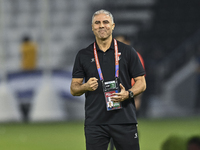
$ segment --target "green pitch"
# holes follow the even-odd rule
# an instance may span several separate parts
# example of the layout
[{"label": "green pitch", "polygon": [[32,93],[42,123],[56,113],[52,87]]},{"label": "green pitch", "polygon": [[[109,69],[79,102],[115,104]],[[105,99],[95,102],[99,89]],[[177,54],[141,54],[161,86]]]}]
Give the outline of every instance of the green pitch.
[{"label": "green pitch", "polygon": [[161,150],[161,146],[166,139],[172,136],[178,136],[187,139],[191,137],[192,136],[196,135],[200,136],[200,119],[199,117],[197,118],[180,118],[173,119],[153,120],[139,120],[139,127],[138,127],[141,150]]},{"label": "green pitch", "polygon": [[[84,127],[83,122],[65,122],[63,123],[55,123],[21,124],[0,124],[0,149],[3,150],[85,150]],[[200,118],[182,118],[180,119],[174,119],[152,120],[140,119],[138,120],[139,124],[138,128],[141,150],[160,150],[162,144],[168,137],[172,135],[176,135],[187,138],[196,135],[200,135]]]},{"label": "green pitch", "polygon": [[84,150],[85,145],[84,140],[84,132],[83,123],[54,123],[48,124],[43,124],[0,124],[0,150]]}]

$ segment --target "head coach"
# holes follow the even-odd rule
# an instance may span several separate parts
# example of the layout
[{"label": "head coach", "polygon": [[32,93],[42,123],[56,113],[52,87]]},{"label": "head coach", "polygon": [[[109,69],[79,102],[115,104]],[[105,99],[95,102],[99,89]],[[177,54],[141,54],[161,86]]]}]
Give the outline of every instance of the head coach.
[{"label": "head coach", "polygon": [[[112,33],[115,27],[113,16],[109,11],[103,10],[97,10],[92,17],[92,30],[96,40],[86,48],[82,49],[77,53],[73,68],[71,85],[70,89],[73,96],[79,96],[85,93],[85,127],[86,149],[89,150],[107,150],[108,144],[112,137],[117,150],[139,150],[139,142],[137,132],[137,127],[136,110],[133,97],[141,93],[146,90],[145,72],[136,51],[131,46],[121,43],[113,38]],[[135,81],[135,85],[131,86],[131,81],[132,77]]]}]

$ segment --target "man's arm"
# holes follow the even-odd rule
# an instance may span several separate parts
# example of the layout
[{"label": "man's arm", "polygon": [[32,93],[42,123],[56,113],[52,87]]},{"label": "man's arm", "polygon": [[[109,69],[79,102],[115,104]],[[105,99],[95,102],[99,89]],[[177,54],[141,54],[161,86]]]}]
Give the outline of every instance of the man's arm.
[{"label": "man's arm", "polygon": [[[128,89],[133,92],[134,96],[138,95],[146,90],[146,81],[144,76],[141,76],[134,78],[135,82],[135,84],[133,85],[131,89]],[[129,92],[127,91],[126,90],[122,84],[120,84],[121,92],[119,93],[114,93],[115,96],[110,98],[112,99],[110,100],[117,102],[123,101],[129,98]]]},{"label": "man's arm", "polygon": [[83,94],[88,91],[95,91],[98,87],[98,79],[97,79],[94,77],[90,78],[86,83],[83,83],[83,78],[72,78],[71,86],[70,87],[70,91],[73,96],[79,96]]},{"label": "man's arm", "polygon": [[134,96],[138,95],[146,90],[146,81],[144,76],[140,76],[135,78],[134,77],[135,83],[132,87],[132,88],[128,90],[132,91],[134,94]]}]

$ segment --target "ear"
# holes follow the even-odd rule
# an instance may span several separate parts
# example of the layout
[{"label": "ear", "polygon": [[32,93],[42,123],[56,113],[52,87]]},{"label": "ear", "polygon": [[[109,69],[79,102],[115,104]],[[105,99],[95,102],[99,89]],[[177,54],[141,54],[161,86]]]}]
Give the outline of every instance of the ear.
[{"label": "ear", "polygon": [[113,31],[115,27],[115,23],[113,23],[112,25],[112,29]]},{"label": "ear", "polygon": [[92,30],[93,32],[93,24],[91,24]]}]

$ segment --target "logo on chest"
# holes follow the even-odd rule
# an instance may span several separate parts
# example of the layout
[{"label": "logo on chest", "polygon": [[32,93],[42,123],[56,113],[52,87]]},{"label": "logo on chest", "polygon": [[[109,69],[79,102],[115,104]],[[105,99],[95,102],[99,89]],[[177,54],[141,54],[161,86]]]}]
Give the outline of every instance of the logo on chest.
[{"label": "logo on chest", "polygon": [[91,58],[91,63],[94,62],[95,62],[95,58]]}]

